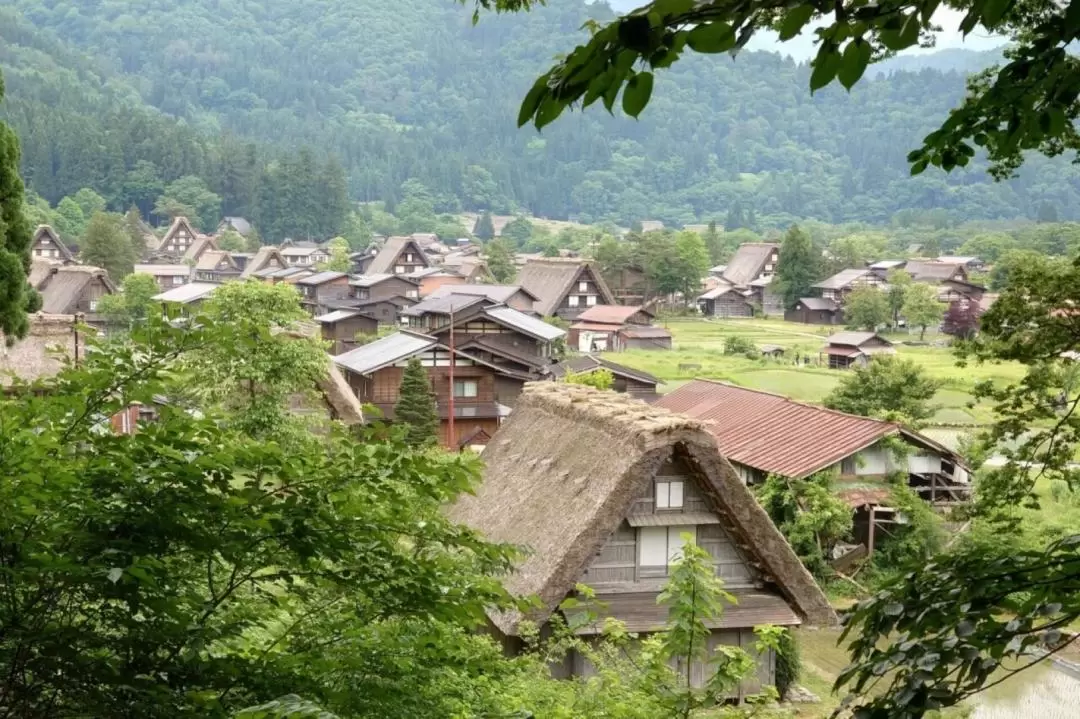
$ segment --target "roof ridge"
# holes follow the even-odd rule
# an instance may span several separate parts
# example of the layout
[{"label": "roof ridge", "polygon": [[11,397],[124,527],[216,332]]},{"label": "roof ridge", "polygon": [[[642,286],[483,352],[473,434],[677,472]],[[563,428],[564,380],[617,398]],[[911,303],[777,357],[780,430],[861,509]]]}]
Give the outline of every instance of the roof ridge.
[{"label": "roof ridge", "polygon": [[788,403],[830,413],[836,415],[857,419],[868,420],[879,424],[888,425],[898,430],[902,427],[897,423],[882,419],[840,411],[821,405],[795,400],[789,396],[774,392],[741,386],[725,380],[719,380],[695,377],[693,381],[702,381],[727,386],[740,390],[779,398]]}]

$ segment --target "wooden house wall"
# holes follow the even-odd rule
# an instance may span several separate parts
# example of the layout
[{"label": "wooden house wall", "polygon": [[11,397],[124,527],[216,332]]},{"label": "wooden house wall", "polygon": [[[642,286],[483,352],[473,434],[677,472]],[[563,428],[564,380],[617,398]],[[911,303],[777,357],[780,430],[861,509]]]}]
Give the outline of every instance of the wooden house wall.
[{"label": "wooden house wall", "polygon": [[705,315],[721,317],[753,317],[753,308],[746,298],[736,292],[728,292],[720,297],[702,302]]},{"label": "wooden house wall", "polygon": [[[666,576],[644,576],[639,561],[639,531],[624,520],[588,566],[579,581],[603,593],[657,591],[667,580]],[[711,513],[696,479],[682,461],[672,460],[661,467],[654,478],[641,487],[638,497],[633,501],[627,516],[661,514],[670,517],[691,513]],[[722,524],[703,524],[696,526],[697,543],[713,557],[716,573],[730,589],[752,587],[759,584],[759,579]],[[683,507],[675,510],[655,509],[655,486],[657,482],[680,481],[684,483]]]},{"label": "wooden house wall", "polygon": [[332,324],[322,324],[321,329],[322,339],[332,342],[329,352],[335,355],[344,353],[359,346],[356,340],[357,334],[376,334],[378,327],[378,323],[376,319],[363,315],[357,315]]},{"label": "wooden house wall", "polygon": [[[560,316],[575,316],[589,307],[605,303],[595,275],[590,267],[582,266],[557,305],[558,309],[556,313]],[[576,298],[576,304],[571,304],[571,297]],[[581,289],[584,282],[585,290]]]},{"label": "wooden house wall", "polygon": [[96,312],[96,308],[92,310],[91,303],[95,302],[103,296],[111,293],[102,278],[96,276],[91,282],[87,284],[76,303],[74,312],[89,313]]},{"label": "wooden house wall", "polygon": [[655,396],[657,392],[656,385],[631,378],[616,376],[612,386],[613,391],[626,393],[636,397],[645,398]]},{"label": "wooden house wall", "polygon": [[397,297],[417,297],[419,292],[416,284],[403,278],[391,277],[366,288],[353,287],[350,295],[358,299],[373,300],[382,300]]}]

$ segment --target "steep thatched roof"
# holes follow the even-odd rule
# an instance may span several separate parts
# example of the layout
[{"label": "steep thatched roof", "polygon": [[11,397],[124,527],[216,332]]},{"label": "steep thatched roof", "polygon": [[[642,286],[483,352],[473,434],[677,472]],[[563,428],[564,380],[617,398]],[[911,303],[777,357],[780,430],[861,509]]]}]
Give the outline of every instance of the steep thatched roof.
[{"label": "steep thatched roof", "polygon": [[397,259],[401,253],[408,249],[422,259],[422,265],[430,266],[430,261],[417,240],[412,237],[395,236],[388,239],[379,250],[367,269],[365,274],[393,273],[393,268]]},{"label": "steep thatched roof", "polygon": [[12,375],[25,381],[31,381],[54,375],[62,368],[64,358],[74,356],[75,336],[74,329],[76,322],[74,315],[60,315],[37,313],[29,316],[29,330],[27,336],[10,347],[0,340],[0,386],[12,384]]},{"label": "steep thatched roof", "polygon": [[772,255],[779,250],[779,245],[775,243],[743,243],[737,250],[727,265],[723,273],[723,278],[737,287],[744,287],[761,274],[765,265],[769,263]]},{"label": "steep thatched roof", "polygon": [[87,265],[55,265],[34,285],[43,298],[41,311],[47,314],[74,314],[79,301],[86,289],[96,281],[101,282],[109,294],[114,293],[118,290],[109,278],[105,269]]},{"label": "steep thatched roof", "polygon": [[604,282],[598,270],[590,262],[578,259],[543,258],[529,260],[519,272],[517,279],[518,284],[537,297],[533,309],[542,316],[552,315],[558,309],[561,302],[583,269],[590,268],[599,292],[599,304],[616,305],[614,297]]},{"label": "steep thatched roof", "polygon": [[277,247],[268,245],[263,245],[248,262],[245,266],[240,276],[242,280],[252,276],[257,272],[260,272],[269,265],[271,261],[276,260],[278,267],[284,267],[286,263]]},{"label": "steep thatched roof", "polygon": [[60,255],[60,259],[70,262],[74,262],[74,258],[70,250],[57,233],[50,225],[40,225],[36,228],[33,239],[34,246],[43,240],[48,240],[51,245],[56,248]]},{"label": "steep thatched roof", "polygon": [[[676,454],[698,474],[706,498],[733,534],[741,538],[769,578],[806,622],[831,624],[836,618],[820,589],[729,463],[719,455],[714,439],[697,420],[657,409],[623,395],[559,383],[527,384],[511,416],[486,448],[484,480],[475,496],[464,497],[450,510],[453,518],[478,530],[493,541],[523,545],[531,551],[505,583],[509,591],[518,596],[538,595],[544,608],[531,618],[543,622],[573,587],[588,564],[629,511],[631,504],[663,463]],[[515,635],[521,615],[513,612],[491,616],[496,626],[506,634]]]},{"label": "steep thatched roof", "polygon": [[364,423],[362,405],[345,378],[334,362],[332,356],[327,355],[327,375],[318,381],[318,388],[331,412],[332,417],[348,425]]}]

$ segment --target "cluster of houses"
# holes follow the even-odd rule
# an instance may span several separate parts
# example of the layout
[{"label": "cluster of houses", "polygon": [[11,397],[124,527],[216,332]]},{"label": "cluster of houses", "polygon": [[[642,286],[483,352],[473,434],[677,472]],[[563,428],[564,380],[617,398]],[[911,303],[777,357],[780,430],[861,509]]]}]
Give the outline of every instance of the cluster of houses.
[{"label": "cluster of houses", "polygon": [[[405,364],[417,358],[428,373],[440,420],[440,439],[447,449],[484,451],[485,467],[482,485],[447,511],[491,539],[532,548],[505,582],[512,594],[539,597],[530,612],[491,612],[488,629],[512,652],[524,647],[525,620],[543,625],[560,614],[581,583],[593,587],[603,616],[614,616],[641,637],[665,628],[668,612],[656,600],[688,538],[707,551],[726,588],[738,601],[709,624],[708,646],[739,645],[755,656],[758,668],[731,693],[737,701],[776,681],[776,655],[755,648],[755,625],[833,624],[836,618],[820,588],[750,491],[772,475],[796,481],[829,471],[854,516],[854,541],[868,552],[904,518],[891,503],[890,480],[898,475],[933,507],[965,501],[971,481],[962,459],[941,444],[896,423],[855,416],[712,380],[696,379],[661,397],[656,377],[611,361],[610,351],[670,347],[671,337],[647,307],[623,302],[637,284],[628,282],[617,296],[589,261],[571,258],[524,258],[515,285],[494,284],[473,247],[447,248],[432,236],[395,237],[352,257],[350,272],[319,269],[329,256],[325,247],[301,243],[244,253],[221,251],[214,236],[200,234],[179,217],[162,239],[150,242],[139,270],[154,276],[162,289],[156,300],[194,310],[225,282],[245,280],[294,286],[328,348],[328,378],[320,388],[334,418],[364,422],[363,408],[372,407],[392,422]],[[35,235],[33,283],[45,300],[26,340],[5,351],[1,365],[27,378],[57,371],[59,360],[45,348],[58,344],[77,358],[81,344],[72,318],[94,319],[98,298],[117,290],[104,271],[78,264],[49,227]],[[780,306],[770,287],[779,260],[776,244],[754,243],[742,246],[727,266],[713,269],[713,284],[700,301],[708,315],[743,316]],[[841,311],[846,287],[884,281],[884,271],[898,267],[938,283],[943,294],[973,292],[962,265],[915,261],[843,274],[819,284],[822,297]],[[846,367],[893,350],[888,341],[870,332],[840,332],[824,348],[831,366]],[[612,373],[613,393],[558,381],[567,376],[600,371]],[[572,653],[553,671],[560,676],[587,676],[597,671],[582,654]],[[114,431],[126,434],[147,418],[140,406],[111,418]],[[602,621],[570,624],[586,642],[600,638]],[[691,684],[703,685],[709,671],[705,661],[688,667]],[[581,353],[558,362],[562,345]]]},{"label": "cluster of houses", "polygon": [[770,289],[779,263],[780,245],[773,243],[746,243],[739,247],[728,264],[711,268],[705,282],[705,290],[698,298],[698,308],[707,317],[736,318],[766,315],[782,316],[789,321],[820,325],[842,325],[844,321],[843,309],[847,298],[855,289],[868,286],[886,290],[888,273],[895,270],[906,272],[914,281],[935,285],[940,301],[950,305],[956,303],[966,307],[969,303],[984,308],[994,299],[983,286],[969,281],[969,272],[982,270],[983,266],[979,258],[944,256],[933,259],[885,260],[873,263],[864,268],[845,269],[813,285],[815,296],[800,298],[794,307],[785,311],[781,297]]}]

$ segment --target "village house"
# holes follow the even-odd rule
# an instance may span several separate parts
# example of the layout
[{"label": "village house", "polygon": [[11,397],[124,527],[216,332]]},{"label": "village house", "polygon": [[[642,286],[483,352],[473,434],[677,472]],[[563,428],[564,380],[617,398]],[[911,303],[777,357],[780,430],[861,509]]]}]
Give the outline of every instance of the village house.
[{"label": "village house", "polygon": [[209,297],[221,286],[217,283],[191,282],[184,285],[172,288],[154,296],[153,300],[162,303],[164,312],[168,312],[170,306],[180,308],[181,314],[190,315],[203,301]]},{"label": "village house", "polygon": [[194,267],[195,280],[201,282],[224,282],[228,280],[237,279],[241,276],[242,270],[228,252],[220,250],[207,250],[202,253]]},{"label": "village house", "polygon": [[655,299],[655,294],[649,282],[648,277],[641,266],[636,264],[629,264],[607,274],[604,278],[617,304],[643,306]]},{"label": "village house", "polygon": [[271,270],[279,270],[288,266],[277,247],[267,245],[260,248],[243,266],[240,278],[245,279],[259,276],[259,273],[265,273]]},{"label": "village house", "polygon": [[32,260],[39,260],[66,263],[74,263],[75,259],[67,245],[63,242],[56,231],[50,225],[40,225],[35,230],[32,243],[31,256]]},{"label": "village house", "polygon": [[251,234],[253,228],[248,220],[242,217],[226,216],[221,221],[214,233],[219,235],[230,230],[234,231],[246,238]]},{"label": "village house", "polygon": [[174,287],[186,284],[191,280],[192,268],[185,264],[136,264],[133,269],[134,273],[150,275],[154,277],[160,289],[164,291]]},{"label": "village house", "polygon": [[43,268],[40,263],[34,263],[29,279],[33,287],[41,296],[42,303],[40,311],[48,315],[67,315],[82,314],[87,323],[93,324],[98,322],[98,302],[102,296],[116,293],[118,289],[109,277],[106,270],[88,265],[47,265]]},{"label": "village house", "polygon": [[338,355],[349,351],[358,346],[357,335],[364,335],[375,336],[378,331],[378,320],[362,313],[358,310],[342,310],[338,309],[315,317],[314,321],[319,324],[322,339],[331,343],[328,352],[332,355]]},{"label": "village house", "polygon": [[620,393],[624,393],[646,402],[653,402],[658,396],[658,386],[663,382],[649,373],[619,364],[597,355],[587,354],[563,360],[552,368],[552,379],[563,380],[569,375],[589,374],[600,370],[604,370],[611,373],[614,379],[611,390]]},{"label": "village house", "polygon": [[831,300],[842,306],[847,296],[856,289],[860,287],[880,287],[885,284],[884,276],[868,268],[863,269],[845,269],[814,285],[813,288],[819,291],[821,298]]},{"label": "village house", "polygon": [[418,286],[419,297],[426,297],[443,287],[465,284],[467,281],[465,277],[453,269],[438,266],[434,266],[410,273],[406,277],[417,282]]},{"label": "village house", "polygon": [[301,305],[314,316],[324,314],[330,304],[334,304],[348,297],[351,290],[349,277],[345,272],[329,271],[323,271],[298,279],[295,284],[301,298]]},{"label": "village house", "polygon": [[[581,352],[620,351],[630,348],[624,344],[629,340],[638,344],[645,339],[637,337],[627,338],[623,331],[641,328],[655,330],[655,341],[658,346],[649,347],[671,349],[671,334],[663,328],[655,328],[651,326],[655,315],[640,306],[596,305],[582,312],[570,327],[568,343],[571,347]],[[664,338],[666,336],[666,347],[662,347]]]},{"label": "village house", "polygon": [[909,260],[903,268],[916,282],[923,282],[936,283],[951,280],[966,282],[968,278],[967,271],[962,263],[950,263],[935,261]]},{"label": "village house", "polygon": [[534,304],[540,299],[533,294],[519,285],[475,284],[466,284],[444,287],[431,294],[431,299],[438,299],[451,294],[464,297],[469,296],[482,296],[493,304],[504,304],[520,311],[532,314],[537,314],[534,310]]},{"label": "village house", "polygon": [[937,258],[938,262],[946,264],[956,264],[961,265],[969,272],[982,272],[985,268],[985,264],[980,258],[973,256],[941,256]]},{"label": "village house", "polygon": [[[428,373],[440,422],[440,445],[459,450],[459,440],[481,429],[490,436],[494,436],[504,418],[510,414],[512,404],[524,383],[533,378],[492,364],[455,347],[454,351],[435,337],[408,330],[402,330],[334,357],[360,402],[376,406],[387,420],[393,420],[405,366],[410,358],[418,357]],[[449,412],[451,392],[454,399],[454,437],[450,436]],[[454,372],[453,385],[450,380],[451,364]],[[514,385],[512,392],[506,392],[509,385]]]},{"label": "village house", "polygon": [[781,299],[771,291],[771,283],[779,263],[779,245],[774,243],[743,243],[716,279],[716,286],[698,297],[698,305],[703,315],[721,317],[753,317],[755,313],[769,315],[780,314],[783,308]]},{"label": "village house", "polygon": [[807,324],[830,325],[843,324],[843,310],[836,300],[814,297],[800,298],[792,309],[785,311],[784,320],[791,322],[798,322]]},{"label": "village house", "polygon": [[381,274],[407,275],[430,267],[432,264],[416,239],[405,236],[389,237],[374,255],[368,255],[354,260],[355,269],[362,274],[376,275]]},{"label": "village house", "polygon": [[275,284],[284,283],[293,284],[300,279],[316,273],[313,270],[298,266],[268,267],[260,271],[254,272],[252,276],[268,284]]},{"label": "village house", "polygon": [[557,316],[566,320],[574,320],[582,312],[595,305],[614,305],[615,300],[595,266],[589,262],[576,259],[545,258],[529,260],[519,271],[517,281],[520,286],[538,298],[532,309],[542,316]]},{"label": "village house", "polygon": [[191,243],[184,252],[181,258],[182,263],[189,263],[195,266],[202,259],[203,255],[209,252],[215,252],[220,251],[217,242],[216,238],[205,235],[198,235]]},{"label": "village house", "polygon": [[[601,620],[569,625],[585,640],[599,639],[606,617],[617,619],[641,639],[668,626],[668,608],[656,600],[688,538],[711,555],[716,574],[735,598],[717,620],[709,620],[708,649],[740,645],[756,658],[757,668],[732,694],[736,701],[777,682],[773,651],[756,653],[753,627],[764,624],[786,627],[835,624],[836,617],[818,586],[698,421],[650,407],[625,396],[574,385],[542,383],[527,386],[512,416],[486,446],[483,479],[474,495],[463,495],[450,510],[451,518],[480,532],[486,539],[528,548],[503,585],[516,597],[537,597],[540,604],[523,615],[518,609],[489,613],[490,629],[511,654],[524,649],[524,620],[543,626],[558,613],[573,616],[574,610],[559,608],[580,583],[593,589]],[[583,655],[573,652],[552,669],[557,677],[587,677],[596,672]],[[690,684],[701,687],[709,674],[707,662],[689,666]]]},{"label": "village house", "polygon": [[178,259],[184,256],[195,241],[200,235],[186,217],[178,216],[173,221],[159,243],[154,247],[147,248],[155,255],[167,255]]},{"label": "village house", "polygon": [[845,369],[855,366],[866,366],[875,355],[886,354],[895,354],[895,349],[890,341],[873,332],[844,331],[830,336],[821,351],[827,358],[828,367],[832,369]]},{"label": "village house", "polygon": [[[752,486],[774,475],[796,481],[824,471],[833,474],[836,493],[850,505],[855,515],[855,539],[862,543],[870,542],[871,528],[898,520],[896,509],[891,507],[890,475],[905,474],[906,484],[931,505],[942,508],[966,500],[970,490],[970,475],[960,456],[928,437],[897,424],[797,402],[780,395],[739,387],[720,381],[696,379],[664,395],[654,405],[702,420],[716,442],[721,454],[731,462],[741,479]],[[890,441],[900,441],[907,455],[892,451]]]},{"label": "village house", "polygon": [[444,269],[454,271],[470,283],[488,283],[494,281],[486,261],[478,255],[478,248],[470,246],[463,249],[447,253],[438,263]]},{"label": "village house", "polygon": [[329,260],[329,253],[324,249],[313,243],[302,242],[304,243],[283,244],[279,249],[280,254],[287,266],[309,268],[313,269]]},{"label": "village house", "polygon": [[405,276],[383,273],[375,275],[352,276],[349,280],[349,290],[347,296],[339,300],[333,300],[328,303],[329,309],[354,309],[375,318],[383,325],[399,325],[401,321],[401,312],[417,303],[419,290],[418,281]]}]

